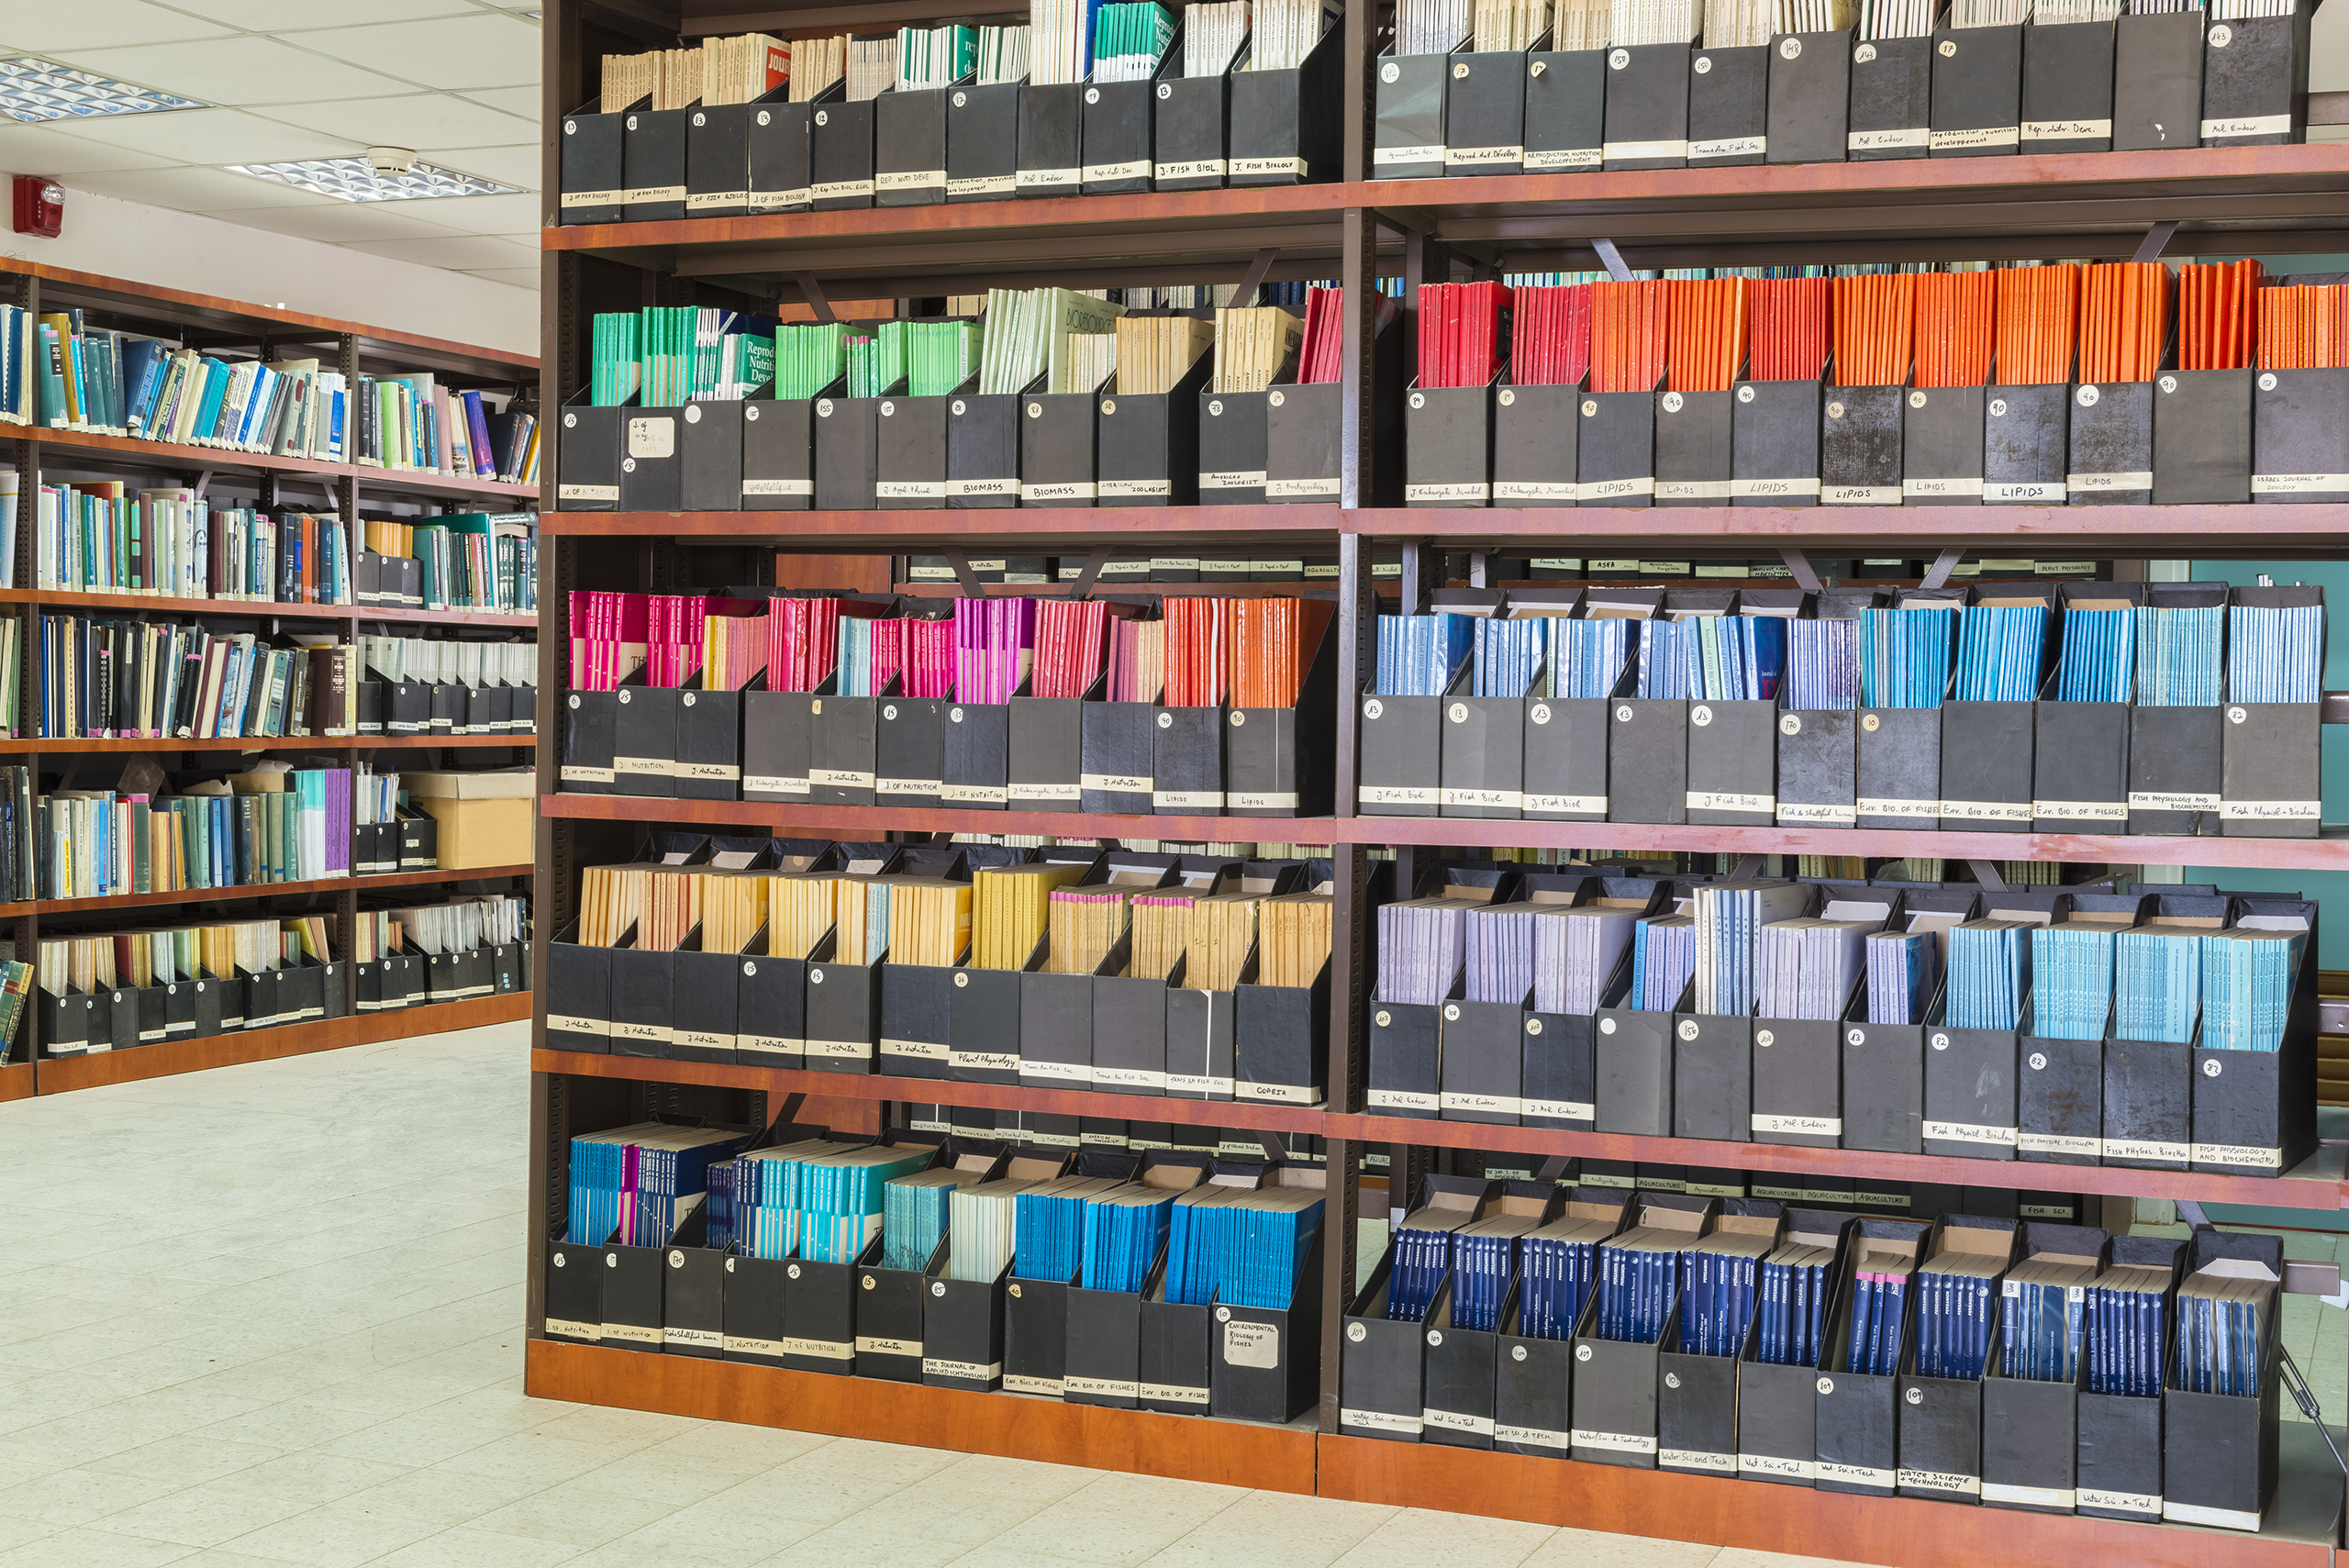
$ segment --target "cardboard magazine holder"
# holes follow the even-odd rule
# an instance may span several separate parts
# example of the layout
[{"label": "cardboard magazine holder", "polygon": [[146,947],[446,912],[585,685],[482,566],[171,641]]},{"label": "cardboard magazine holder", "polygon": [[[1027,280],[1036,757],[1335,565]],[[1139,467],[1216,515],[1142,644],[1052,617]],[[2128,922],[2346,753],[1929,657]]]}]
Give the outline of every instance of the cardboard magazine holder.
[{"label": "cardboard magazine holder", "polygon": [[[1780,826],[1847,827],[1856,825],[1858,713],[1856,709],[1804,709],[1794,708],[1791,682],[1781,680],[1782,701],[1776,717],[1776,748],[1775,822]],[[1881,606],[1885,596],[1876,590],[1822,592],[1814,603],[1816,619],[1857,619],[1865,609]]]},{"label": "cardboard magazine holder", "polygon": [[2215,1049],[2207,997],[2193,1057],[2191,1162],[2195,1170],[2278,1175],[2300,1164],[2316,1148],[2314,1097],[2306,1089],[2316,1074],[2316,904],[2288,895],[2244,895],[2238,897],[2233,924],[2238,928],[2303,933],[2306,939],[2294,967],[2287,1012],[2276,1049]]},{"label": "cardboard magazine holder", "polygon": [[[2230,684],[2221,733],[2222,798],[2220,812],[2222,832],[2229,837],[2310,839],[2318,835],[2321,819],[2319,703],[2259,703],[2238,700],[2231,675],[2236,659],[2250,657],[2230,647]],[[2228,599],[2232,606],[2303,609],[2324,603],[2321,587],[2297,585],[2233,587]],[[2315,667],[2323,669],[2327,640],[2320,626]]]},{"label": "cardboard magazine holder", "polygon": [[2188,1358],[2181,1340],[2164,1394],[2162,1515],[2165,1520],[2245,1531],[2258,1530],[2275,1495],[2277,1478],[2281,1303],[2277,1294],[2284,1271],[2282,1237],[2272,1234],[2238,1234],[2200,1228],[2191,1236],[2188,1285],[2200,1276],[2265,1284],[2271,1290],[2258,1317],[2256,1396],[2196,1393],[2183,1387]]},{"label": "cardboard magazine holder", "polygon": [[[1493,1446],[1497,1451],[1563,1459],[1571,1451],[1572,1393],[1575,1369],[1573,1333],[1554,1339],[1524,1334],[1520,1287],[1513,1287],[1506,1298],[1495,1340]],[[1556,1218],[1601,1221],[1620,1229],[1628,1221],[1632,1208],[1631,1194],[1585,1186],[1571,1189]]]},{"label": "cardboard magazine holder", "polygon": [[[1603,1338],[1599,1330],[1600,1291],[1594,1290],[1573,1341],[1576,1364],[1571,1394],[1573,1455],[1579,1461],[1638,1469],[1657,1468],[1662,1359],[1680,1351],[1680,1287],[1676,1279],[1667,1292],[1661,1337],[1652,1343]],[[1632,1227],[1684,1232],[1690,1243],[1711,1232],[1719,1218],[1720,1200],[1681,1193],[1656,1192],[1639,1195]]]},{"label": "cardboard magazine holder", "polygon": [[[1724,1354],[1698,1354],[1684,1343],[1658,1354],[1657,1469],[1685,1473],[1731,1475],[1739,1473],[1740,1367],[1759,1337],[1760,1312],[1749,1312],[1736,1348]],[[1771,1199],[1725,1198],[1710,1233],[1761,1236],[1776,1243],[1787,1229],[1782,1204]]]},{"label": "cardboard magazine holder", "polygon": [[[2002,1364],[1988,1366],[1982,1381],[1981,1499],[1985,1505],[2053,1513],[2076,1512],[2081,1407],[2086,1393],[2090,1354],[2084,1347],[2076,1355],[2073,1377],[2057,1382],[2004,1375]],[[2103,1229],[2033,1221],[2021,1226],[2021,1260],[2082,1264],[2100,1270],[2109,1265],[2111,1239]]]},{"label": "cardboard magazine holder", "polygon": [[[2186,1170],[2192,1160],[2192,1103],[2196,1081],[2191,1022],[2187,1040],[2175,1042],[2122,1039],[2117,1027],[2103,1043],[2100,1163],[2142,1169]],[[2218,930],[2227,924],[2232,906],[2228,897],[2160,894],[2142,923],[2143,929],[2190,936]]]},{"label": "cardboard magazine holder", "polygon": [[[1998,1363],[2003,1342],[1998,1313],[1994,1309],[1982,1376],[1970,1379],[1930,1377],[1918,1371],[1919,1275],[1911,1275],[1904,1308],[1905,1332],[1900,1354],[1902,1408],[1899,1415],[1898,1495],[1961,1503],[1979,1503],[1982,1492],[1984,1390],[1987,1373]],[[2003,1270],[2016,1261],[2020,1229],[2014,1221],[1953,1213],[1941,1219],[1928,1260],[1954,1253],[1991,1258]],[[1998,1290],[1995,1277],[1987,1288]]]},{"label": "cardboard magazine holder", "polygon": [[[2158,1391],[2141,1396],[2095,1393],[2083,1385],[2076,1401],[2077,1447],[2074,1470],[2076,1510],[2087,1516],[2153,1522],[2163,1513],[2163,1397]],[[2121,1235],[2111,1238],[2109,1265],[2155,1268],[2170,1275],[2161,1309],[2165,1342],[2156,1359],[2164,1388],[2174,1381],[2176,1293],[2188,1249],[2183,1241],[2159,1237]]]},{"label": "cardboard magazine holder", "polygon": [[1853,34],[1848,31],[1775,35],[1769,47],[1765,161],[1773,164],[1844,161],[1848,152]]},{"label": "cardboard magazine holder", "polygon": [[945,120],[946,199],[949,203],[1009,200],[1017,195],[1019,103],[1025,81],[957,86],[948,91]]},{"label": "cardboard magazine holder", "polygon": [[[1520,1120],[1522,1125],[1588,1131],[1597,1129],[1598,1057],[1598,1014],[1555,1014],[1529,1011],[1524,1015],[1520,1071]],[[1670,884],[1637,878],[1591,878],[1571,896],[1573,902],[1619,908],[1645,915],[1666,908],[1671,897]],[[1629,944],[1600,987],[1601,999],[1623,997],[1629,988],[1631,956]],[[1528,888],[1529,900],[1547,902],[1545,891],[1538,885]]]},{"label": "cardboard magazine holder", "polygon": [[1374,117],[1371,171],[1374,180],[1441,179],[1445,173],[1447,80],[1459,47],[1447,53],[1400,55],[1393,53],[1391,46],[1379,59],[1374,88]]},{"label": "cardboard magazine holder", "polygon": [[[1003,1390],[1059,1399],[1064,1396],[1070,1302],[1081,1273],[1066,1279],[1014,1275],[1004,1284]],[[1140,1157],[1095,1151],[1063,1154],[1067,1174],[1135,1179],[1141,1162],[1204,1163],[1206,1156],[1162,1151]]]},{"label": "cardboard magazine holder", "polygon": [[1343,56],[1342,28],[1328,28],[1299,66],[1283,70],[1251,69],[1234,72],[1230,79],[1229,183],[1233,186],[1310,183],[1340,177],[1341,117],[1338,113]]},{"label": "cardboard magazine holder", "polygon": [[[1473,1329],[1455,1321],[1454,1278],[1447,1278],[1437,1289],[1421,1325],[1424,1343],[1422,1441],[1442,1445],[1491,1451],[1497,1437],[1496,1402],[1500,1335],[1497,1311],[1492,1329]],[[1554,1182],[1506,1180],[1486,1211],[1486,1218],[1514,1216],[1543,1225],[1558,1216],[1564,1195]],[[1503,1282],[1505,1296],[1514,1282]]]},{"label": "cardboard magazine holder", "polygon": [[[1799,1019],[1756,1017],[1752,1023],[1749,1121],[1740,1136],[1753,1142],[1826,1148],[1843,1147],[1844,1052],[1846,1026],[1840,1020],[1856,1009],[1865,1016],[1867,986],[1863,973],[1831,1018]],[[1879,929],[1894,918],[1900,903],[1900,892],[1855,886],[1826,888],[1821,903],[1820,918],[1861,921]],[[1687,1071],[1685,1055],[1677,1073]]]},{"label": "cardboard magazine holder", "polygon": [[[2224,705],[2217,702],[2202,706],[2176,706],[2133,704],[2129,707],[2128,832],[2133,835],[2215,836],[2222,830]],[[2230,590],[2221,583],[2146,584],[2143,589],[2149,608],[2198,607],[2223,610]]]},{"label": "cardboard magazine holder", "polygon": [[[1901,1397],[1897,1375],[1850,1372],[1855,1275],[1876,1268],[1911,1273],[1934,1227],[1927,1222],[1862,1218],[1846,1235],[1844,1252],[1837,1262],[1821,1368],[1815,1380],[1817,1451],[1813,1482],[1818,1490],[1887,1497],[1894,1495],[1899,1454]],[[1904,1326],[1913,1319],[1913,1303],[1904,1303]]]},{"label": "cardboard magazine holder", "polygon": [[[1736,1359],[1735,1465],[1740,1479],[1808,1487],[1815,1485],[1819,1454],[1819,1382],[1827,1365],[1825,1345],[1809,1361],[1779,1362],[1765,1359],[1765,1346],[1757,1330]],[[1822,1322],[1834,1322],[1833,1282],[1842,1277],[1842,1251],[1855,1222],[1849,1215],[1802,1207],[1786,1208],[1782,1244],[1827,1248],[1836,1252],[1828,1273],[1830,1297],[1822,1312]]]},{"label": "cardboard magazine holder", "polygon": [[[1425,1371],[1427,1348],[1422,1322],[1390,1318],[1386,1316],[1396,1246],[1392,1238],[1367,1281],[1346,1308],[1341,1360],[1339,1429],[1344,1436],[1420,1442],[1425,1426]],[[1423,1178],[1414,1212],[1431,1208],[1476,1219],[1487,1217],[1498,1197],[1501,1184],[1480,1178],[1431,1174]]]}]

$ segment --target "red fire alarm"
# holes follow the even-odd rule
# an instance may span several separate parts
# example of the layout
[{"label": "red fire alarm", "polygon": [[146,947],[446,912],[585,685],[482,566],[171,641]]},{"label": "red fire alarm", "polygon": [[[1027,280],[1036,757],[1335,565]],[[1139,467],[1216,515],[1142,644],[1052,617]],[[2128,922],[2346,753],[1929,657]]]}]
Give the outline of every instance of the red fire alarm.
[{"label": "red fire alarm", "polygon": [[61,233],[65,191],[58,183],[48,177],[19,174],[14,177],[14,231],[53,239]]}]

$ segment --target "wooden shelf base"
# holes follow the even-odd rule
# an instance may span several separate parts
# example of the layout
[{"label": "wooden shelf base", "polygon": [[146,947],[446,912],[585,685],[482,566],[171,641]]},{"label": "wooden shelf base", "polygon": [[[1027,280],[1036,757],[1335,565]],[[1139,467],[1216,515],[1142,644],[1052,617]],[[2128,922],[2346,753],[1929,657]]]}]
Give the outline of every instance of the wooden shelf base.
[{"label": "wooden shelf base", "polygon": [[1589,1529],[1908,1568],[2326,1568],[2343,1501],[2341,1473],[2312,1427],[2283,1422],[2283,1476],[2264,1530],[2256,1535],[2192,1527],[2143,1524],[1907,1499],[1864,1497],[1802,1487],[1326,1434],[1319,1441],[1317,1483],[1319,1495],[1356,1501],[1437,1508]]},{"label": "wooden shelf base", "polygon": [[203,1040],[160,1043],[126,1050],[42,1060],[35,1066],[0,1069],[0,1100],[13,1098],[10,1075],[21,1071],[38,1072],[38,1093],[47,1095],[256,1062],[529,1018],[531,1000],[529,993],[512,993],[471,1000],[362,1014],[306,1024],[219,1035]]},{"label": "wooden shelf base", "polygon": [[29,1097],[35,1094],[37,1069],[32,1062],[0,1063],[0,1103]]},{"label": "wooden shelf base", "polygon": [[526,1392],[534,1396],[928,1447],[1308,1495],[1315,1491],[1315,1432],[1308,1426],[1278,1427],[1094,1407],[1011,1395],[974,1393],[535,1339],[526,1348]]}]

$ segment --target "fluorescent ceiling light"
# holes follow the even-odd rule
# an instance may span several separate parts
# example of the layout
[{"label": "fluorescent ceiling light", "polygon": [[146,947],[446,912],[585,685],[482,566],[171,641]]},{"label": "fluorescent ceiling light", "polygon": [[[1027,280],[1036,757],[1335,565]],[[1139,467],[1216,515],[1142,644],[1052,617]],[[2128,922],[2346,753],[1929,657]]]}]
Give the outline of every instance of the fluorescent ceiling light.
[{"label": "fluorescent ceiling light", "polygon": [[0,113],[21,122],[38,122],[73,117],[94,117],[199,108],[205,105],[169,94],[117,82],[88,72],[28,56],[0,59]]},{"label": "fluorescent ceiling light", "polygon": [[418,161],[406,173],[379,174],[363,156],[229,166],[228,170],[353,203],[511,194],[518,188]]}]

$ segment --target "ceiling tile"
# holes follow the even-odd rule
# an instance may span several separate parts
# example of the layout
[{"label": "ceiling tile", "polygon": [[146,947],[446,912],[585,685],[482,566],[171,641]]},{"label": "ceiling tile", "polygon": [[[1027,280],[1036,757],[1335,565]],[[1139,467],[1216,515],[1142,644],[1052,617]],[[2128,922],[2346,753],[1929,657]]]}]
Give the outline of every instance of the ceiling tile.
[{"label": "ceiling tile", "polygon": [[393,259],[437,267],[497,269],[533,267],[538,263],[535,251],[504,239],[473,236],[417,239],[354,242],[348,247]]},{"label": "ceiling tile", "polygon": [[453,171],[484,176],[523,190],[536,190],[541,186],[540,148],[534,143],[527,146],[486,147],[437,150],[429,161]]},{"label": "ceiling tile", "polygon": [[67,176],[62,181],[69,187],[170,209],[192,212],[234,211],[263,206],[324,206],[339,205],[330,199],[271,182],[207,168],[179,168]]},{"label": "ceiling tile", "polygon": [[538,244],[538,227],[543,220],[542,197],[535,194],[423,199],[393,204],[417,217],[466,233],[511,237],[528,231],[526,243],[534,250]]},{"label": "ceiling tile", "polygon": [[537,124],[441,92],[382,97],[280,104],[256,108],[254,112],[284,123],[318,128],[369,145],[388,145],[426,151],[453,147],[537,144]]},{"label": "ceiling tile", "polygon": [[77,122],[75,133],[104,143],[197,164],[222,165],[339,156],[363,150],[363,145],[317,131],[287,126],[235,110],[226,108],[117,117]]},{"label": "ceiling tile", "polygon": [[525,117],[535,126],[541,113],[540,87],[534,84],[466,90],[463,95],[472,100]]},{"label": "ceiling tile", "polygon": [[[312,101],[343,95],[382,95],[400,92],[405,83],[348,63],[345,56],[323,57],[268,38],[243,37],[90,50],[61,51],[59,57],[72,64],[211,104],[267,105],[295,97]],[[312,35],[321,39],[351,36],[350,32]]]},{"label": "ceiling tile", "polygon": [[538,75],[541,38],[540,28],[518,17],[480,14],[472,17],[362,27],[302,36],[303,46],[429,86],[454,89],[503,86],[533,80]]},{"label": "ceiling tile", "polygon": [[247,31],[287,35],[306,31],[445,15],[473,15],[473,9],[467,0],[175,0],[181,4]]},{"label": "ceiling tile", "polygon": [[177,163],[179,160],[127,149],[67,133],[11,122],[0,145],[11,172],[28,172],[48,176],[164,167]]},{"label": "ceiling tile", "polygon": [[468,269],[468,274],[486,280],[536,292],[540,289],[540,275],[537,269]]},{"label": "ceiling tile", "polygon": [[424,205],[417,203],[350,203],[331,201],[314,206],[207,211],[207,215],[229,222],[293,237],[338,244],[354,241],[458,237],[461,231],[404,210]]},{"label": "ceiling tile", "polygon": [[231,29],[196,16],[137,0],[76,0],[71,5],[38,5],[23,0],[0,13],[0,42],[14,51],[43,52],[222,36]]}]

